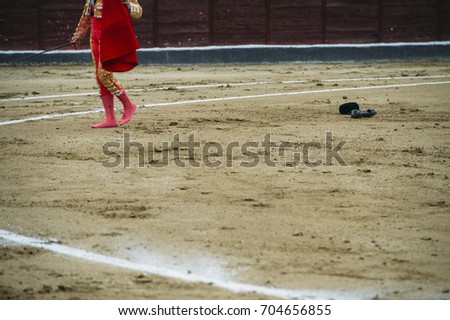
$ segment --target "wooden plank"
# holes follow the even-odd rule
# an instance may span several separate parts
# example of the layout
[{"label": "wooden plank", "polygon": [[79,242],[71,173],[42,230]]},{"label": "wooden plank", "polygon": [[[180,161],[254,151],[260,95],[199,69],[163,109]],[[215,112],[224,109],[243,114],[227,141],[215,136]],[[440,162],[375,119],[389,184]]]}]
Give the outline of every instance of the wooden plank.
[{"label": "wooden plank", "polygon": [[270,0],[265,0],[265,42],[266,44],[270,44],[273,43],[272,40],[271,28],[272,14],[272,1]]},{"label": "wooden plank", "polygon": [[356,0],[327,0],[327,43],[371,43],[376,42],[379,38],[378,11],[378,0],[367,0],[363,2]]},{"label": "wooden plank", "polygon": [[383,42],[384,37],[383,34],[383,22],[384,24],[383,15],[384,9],[383,2],[385,1],[381,0],[378,0],[377,7],[378,7],[377,18],[378,39],[378,42]]},{"label": "wooden plank", "polygon": [[209,29],[209,45],[214,44],[215,42],[215,19],[214,15],[215,9],[215,0],[208,0],[208,9]]},{"label": "wooden plank", "polygon": [[265,44],[265,24],[266,22],[265,1],[259,0],[216,0],[214,6],[214,44]]},{"label": "wooden plank", "polygon": [[78,23],[81,13],[79,8],[71,10],[56,10],[53,8],[49,10],[42,10],[41,21],[41,25],[43,34],[42,43],[42,47],[39,49],[48,49],[62,44],[68,42],[70,38],[73,34]]},{"label": "wooden plank", "polygon": [[440,0],[438,11],[439,18],[438,23],[438,29],[439,35],[438,40],[445,41],[449,41],[450,39],[450,1],[446,0]]},{"label": "wooden plank", "polygon": [[322,11],[322,0],[313,0],[298,2],[294,2],[286,0],[278,0],[271,3],[271,22],[270,24],[271,42],[275,44],[293,44],[316,43],[321,43],[322,26],[321,19]]},{"label": "wooden plank", "polygon": [[388,42],[409,41],[432,41],[436,40],[436,25],[438,17],[437,8],[437,0],[411,0],[407,1],[397,0],[390,0],[384,2],[383,31],[384,41]]},{"label": "wooden plank", "polygon": [[25,0],[23,1],[10,1],[7,6],[2,7],[2,13],[0,16],[0,50],[11,50],[34,49],[38,49],[37,33],[36,32],[38,24],[37,7],[37,0]]},{"label": "wooden plank", "polygon": [[209,44],[209,15],[208,0],[193,0],[189,1],[183,0],[172,0],[170,1],[160,1],[158,15],[158,22],[160,46],[181,46],[204,45]]},{"label": "wooden plank", "polygon": [[328,24],[327,15],[327,0],[322,0],[321,3],[321,40],[322,44],[326,44],[327,40],[327,28]]}]

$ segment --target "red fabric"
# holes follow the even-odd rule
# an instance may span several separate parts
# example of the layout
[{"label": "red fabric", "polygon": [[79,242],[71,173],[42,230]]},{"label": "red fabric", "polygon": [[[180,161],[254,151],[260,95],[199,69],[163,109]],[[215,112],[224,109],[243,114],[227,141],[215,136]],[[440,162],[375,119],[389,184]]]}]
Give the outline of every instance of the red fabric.
[{"label": "red fabric", "polygon": [[138,65],[138,60],[136,50],[140,48],[136,37],[130,15],[127,8],[123,5],[122,0],[103,0],[102,19],[101,46],[100,59],[105,70],[112,72],[122,72],[131,70]]}]

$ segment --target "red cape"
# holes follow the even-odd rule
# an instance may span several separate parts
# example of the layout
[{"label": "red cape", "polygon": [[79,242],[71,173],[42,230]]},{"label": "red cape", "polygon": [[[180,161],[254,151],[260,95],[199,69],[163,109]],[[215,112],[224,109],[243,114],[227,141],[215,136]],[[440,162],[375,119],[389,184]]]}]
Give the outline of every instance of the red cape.
[{"label": "red cape", "polygon": [[122,72],[131,70],[138,65],[138,59],[136,51],[140,47],[136,37],[130,15],[127,8],[122,4],[122,0],[103,0],[102,19],[101,46],[100,59],[104,69],[111,72]]}]

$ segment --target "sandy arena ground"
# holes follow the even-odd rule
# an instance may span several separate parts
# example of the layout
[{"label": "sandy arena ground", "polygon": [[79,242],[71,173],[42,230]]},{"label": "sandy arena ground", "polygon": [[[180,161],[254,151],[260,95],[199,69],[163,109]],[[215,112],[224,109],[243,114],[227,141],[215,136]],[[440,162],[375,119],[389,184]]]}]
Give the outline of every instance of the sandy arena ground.
[{"label": "sandy arena ground", "polygon": [[[261,288],[283,288],[298,293],[297,298],[338,299],[448,299],[450,287],[450,179],[450,66],[448,62],[357,64],[302,64],[202,66],[142,66],[129,73],[116,75],[129,90],[129,95],[141,106],[132,122],[120,128],[94,130],[89,126],[103,120],[104,114],[95,112],[14,124],[6,121],[92,110],[101,108],[91,66],[66,66],[0,67],[1,205],[0,236],[0,299],[279,299],[280,295],[262,292],[233,292],[217,285],[218,281],[235,284],[251,284]],[[55,245],[61,245],[183,274],[195,280],[198,275],[211,279],[211,283],[192,282],[80,259],[4,239],[5,232],[36,238]],[[357,101],[362,109],[375,108],[379,114],[371,119],[353,119],[338,113],[338,106],[347,101]],[[198,146],[191,152],[170,144],[176,135],[185,143],[191,133]],[[276,147],[266,150],[262,144],[270,132],[273,144],[286,146],[284,154]],[[225,152],[230,144],[242,146],[247,142],[247,154],[234,147],[232,153]],[[126,158],[125,137],[134,143]],[[117,117],[121,117],[121,105],[116,99]],[[108,167],[119,155],[121,161],[115,167]],[[209,148],[210,157],[203,160],[205,146]],[[301,156],[298,164],[292,163],[295,153]],[[216,168],[207,167],[206,159],[216,164]],[[258,160],[259,164],[250,168],[244,166]],[[331,133],[333,139],[326,142],[327,132]],[[164,155],[168,155],[168,165],[164,167]]]}]

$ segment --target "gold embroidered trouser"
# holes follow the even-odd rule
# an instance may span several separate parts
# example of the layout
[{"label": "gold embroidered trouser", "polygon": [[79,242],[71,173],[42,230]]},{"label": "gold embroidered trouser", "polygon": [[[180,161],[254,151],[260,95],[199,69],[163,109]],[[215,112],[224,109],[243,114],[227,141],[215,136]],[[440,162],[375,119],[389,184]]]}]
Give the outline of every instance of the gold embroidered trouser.
[{"label": "gold embroidered trouser", "polygon": [[100,92],[101,96],[107,95],[111,93],[116,96],[120,96],[123,92],[123,88],[120,82],[114,77],[113,73],[103,69],[100,59],[101,43],[100,44],[101,24],[101,18],[92,17],[91,32],[91,37],[90,42],[92,55],[93,59],[96,69],[96,77]]}]

